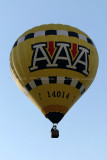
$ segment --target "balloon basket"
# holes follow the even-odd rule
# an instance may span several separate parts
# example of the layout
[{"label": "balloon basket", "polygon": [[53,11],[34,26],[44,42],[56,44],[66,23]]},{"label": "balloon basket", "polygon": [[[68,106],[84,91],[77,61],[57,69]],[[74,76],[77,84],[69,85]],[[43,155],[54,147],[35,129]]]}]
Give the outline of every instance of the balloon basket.
[{"label": "balloon basket", "polygon": [[59,130],[58,130],[56,125],[53,125],[52,129],[51,130],[51,138],[58,138],[59,136]]}]

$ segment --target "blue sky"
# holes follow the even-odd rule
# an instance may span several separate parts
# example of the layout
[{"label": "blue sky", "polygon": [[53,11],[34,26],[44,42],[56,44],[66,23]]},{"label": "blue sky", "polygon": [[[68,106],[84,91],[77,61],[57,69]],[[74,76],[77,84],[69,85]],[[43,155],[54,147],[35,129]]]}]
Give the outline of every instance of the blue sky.
[{"label": "blue sky", "polygon": [[[43,160],[50,160],[59,159],[63,160],[67,159],[80,160],[107,160],[107,82],[107,18],[107,1],[105,0],[90,1],[84,0],[78,1],[80,0],[71,1],[73,0],[56,0],[52,1],[48,0],[17,0],[19,1],[11,0],[4,0],[0,2],[0,50],[1,59],[0,57],[0,85],[1,83],[0,92],[0,159],[3,160]],[[88,34],[95,43],[99,56],[99,66],[96,78],[91,86],[88,90],[79,100],[58,125],[60,132],[60,139],[50,139],[50,130],[52,125],[41,113],[27,97],[19,90],[14,81],[10,72],[9,63],[9,57],[11,49],[15,41],[22,33],[31,28],[43,24],[48,24],[51,23],[58,23],[67,24],[78,28]]]}]

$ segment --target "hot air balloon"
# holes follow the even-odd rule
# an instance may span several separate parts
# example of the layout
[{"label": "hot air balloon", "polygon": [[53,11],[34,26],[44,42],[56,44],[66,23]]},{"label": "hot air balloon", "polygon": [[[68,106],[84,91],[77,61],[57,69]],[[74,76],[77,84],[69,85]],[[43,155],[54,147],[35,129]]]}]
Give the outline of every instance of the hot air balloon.
[{"label": "hot air balloon", "polygon": [[98,56],[96,48],[93,41],[90,39],[88,35],[76,28],[67,25],[57,24],[50,24],[46,25],[43,25],[35,27],[27,31],[18,38],[14,44],[10,54],[10,66],[11,72],[17,85],[40,110],[44,115],[47,118],[53,123],[53,127],[50,132],[52,133],[51,137],[56,138],[59,136],[59,132],[57,128],[57,125],[68,111],[83,94],[88,88],[94,80],[97,71],[98,65]]}]

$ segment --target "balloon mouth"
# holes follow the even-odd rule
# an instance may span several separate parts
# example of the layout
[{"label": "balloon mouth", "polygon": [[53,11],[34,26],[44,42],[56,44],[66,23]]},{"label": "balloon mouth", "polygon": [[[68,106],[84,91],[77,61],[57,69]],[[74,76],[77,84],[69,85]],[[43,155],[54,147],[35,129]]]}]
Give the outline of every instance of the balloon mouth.
[{"label": "balloon mouth", "polygon": [[48,112],[50,113],[46,114],[46,118],[47,118],[53,123],[59,123],[64,116],[64,114],[59,112]]},{"label": "balloon mouth", "polygon": [[65,106],[61,105],[46,105],[48,106],[44,106],[41,111],[42,111],[42,112],[45,116],[47,118],[53,123],[59,123],[64,116],[68,110],[69,109]]}]

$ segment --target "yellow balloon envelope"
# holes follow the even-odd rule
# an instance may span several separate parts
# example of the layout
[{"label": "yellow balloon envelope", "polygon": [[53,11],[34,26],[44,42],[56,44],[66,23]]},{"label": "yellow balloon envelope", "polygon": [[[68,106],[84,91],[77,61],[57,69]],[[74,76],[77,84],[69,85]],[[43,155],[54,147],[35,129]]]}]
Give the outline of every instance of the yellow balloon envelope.
[{"label": "yellow balloon envelope", "polygon": [[95,77],[97,71],[98,65],[98,56],[96,48],[92,40],[83,32],[76,28],[67,25],[55,24],[51,24],[47,25],[42,25],[31,29],[27,31],[22,35],[18,38],[13,47],[10,56],[10,66],[12,74],[16,82],[19,87],[28,97],[41,111],[52,123],[58,123],[63,117],[67,112],[88,88],[91,84]]}]

